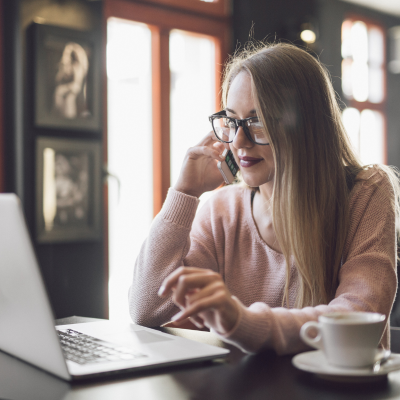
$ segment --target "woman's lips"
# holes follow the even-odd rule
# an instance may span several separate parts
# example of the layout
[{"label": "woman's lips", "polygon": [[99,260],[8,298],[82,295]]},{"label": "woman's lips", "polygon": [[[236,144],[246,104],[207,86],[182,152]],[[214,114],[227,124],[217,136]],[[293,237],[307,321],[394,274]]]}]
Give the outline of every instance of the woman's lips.
[{"label": "woman's lips", "polygon": [[250,167],[258,163],[264,159],[260,158],[257,158],[245,156],[239,156],[240,162],[240,166],[246,168]]}]

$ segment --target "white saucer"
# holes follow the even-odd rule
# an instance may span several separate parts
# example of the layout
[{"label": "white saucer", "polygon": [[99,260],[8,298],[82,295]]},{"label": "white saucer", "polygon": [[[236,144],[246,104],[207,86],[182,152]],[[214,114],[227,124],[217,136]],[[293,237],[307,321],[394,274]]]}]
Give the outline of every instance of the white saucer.
[{"label": "white saucer", "polygon": [[336,367],[328,364],[323,352],[318,350],[301,353],[293,357],[292,364],[300,370],[317,374],[321,378],[338,381],[352,381],[350,382],[358,381],[375,379],[379,380],[386,377],[389,372],[395,371],[400,369],[400,354],[396,354],[392,353],[388,361],[381,366],[379,372],[373,372],[372,368],[350,368]]}]

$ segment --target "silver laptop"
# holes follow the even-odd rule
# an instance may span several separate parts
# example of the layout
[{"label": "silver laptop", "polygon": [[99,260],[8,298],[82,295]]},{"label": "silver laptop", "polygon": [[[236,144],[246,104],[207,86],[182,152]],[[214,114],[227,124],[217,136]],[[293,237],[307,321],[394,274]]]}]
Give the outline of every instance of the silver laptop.
[{"label": "silver laptop", "polygon": [[54,327],[53,314],[26,226],[19,200],[15,194],[0,194],[0,350],[12,355],[66,380],[80,379],[122,371],[139,370],[169,365],[208,360],[227,356],[228,350],[200,343],[154,330],[131,323],[115,323],[108,321],[102,321]]}]

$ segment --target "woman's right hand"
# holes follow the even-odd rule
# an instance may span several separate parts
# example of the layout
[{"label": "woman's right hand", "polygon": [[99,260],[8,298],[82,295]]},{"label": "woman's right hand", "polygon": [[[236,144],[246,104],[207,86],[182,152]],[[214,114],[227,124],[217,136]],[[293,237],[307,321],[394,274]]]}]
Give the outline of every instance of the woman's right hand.
[{"label": "woman's right hand", "polygon": [[225,148],[230,148],[221,142],[217,141],[212,130],[208,135],[203,138],[197,145],[188,149],[181,169],[179,177],[173,189],[192,196],[199,197],[205,192],[213,190],[220,186],[223,182],[223,178],[217,167],[217,162],[225,159],[222,155]]}]

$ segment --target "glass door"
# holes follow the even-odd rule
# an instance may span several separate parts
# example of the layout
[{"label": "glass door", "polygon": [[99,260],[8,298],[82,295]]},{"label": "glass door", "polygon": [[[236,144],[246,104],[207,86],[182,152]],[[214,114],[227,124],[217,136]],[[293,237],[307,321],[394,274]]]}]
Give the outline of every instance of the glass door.
[{"label": "glass door", "polygon": [[[186,31],[174,30],[170,32],[169,50],[169,62],[171,77],[170,104],[170,119],[171,123],[170,136],[170,147],[171,185],[173,186],[177,180],[187,149],[197,144],[212,128],[207,117],[216,111],[215,88],[215,46],[212,38],[201,35],[197,35]],[[201,196],[200,208],[205,202],[213,193],[206,193]]]},{"label": "glass door", "polygon": [[158,213],[165,198],[167,188],[175,183],[187,148],[196,144],[210,131],[208,116],[218,110],[221,66],[223,62],[222,43],[228,36],[225,32],[227,24],[189,15],[184,20],[174,12],[128,2],[107,0],[105,6],[107,21],[107,48],[106,55],[108,100],[106,145],[109,170],[110,175],[108,191],[109,295],[109,315],[111,319],[130,319],[128,308],[128,289],[131,283],[136,258],[147,235],[153,216]]}]

